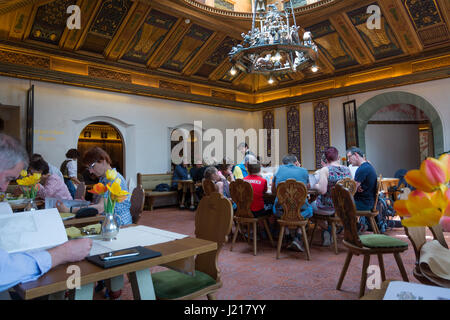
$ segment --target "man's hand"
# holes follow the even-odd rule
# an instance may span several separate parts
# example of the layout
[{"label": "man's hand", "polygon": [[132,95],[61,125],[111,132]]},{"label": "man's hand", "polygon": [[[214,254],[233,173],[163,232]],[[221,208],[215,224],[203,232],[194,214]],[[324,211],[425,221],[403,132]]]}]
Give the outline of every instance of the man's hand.
[{"label": "man's hand", "polygon": [[52,249],[48,250],[52,258],[52,268],[58,265],[70,262],[74,262],[82,260],[89,255],[92,245],[92,239],[79,239],[75,240],[71,240],[59,246]]},{"label": "man's hand", "polygon": [[70,211],[70,209],[64,205],[62,201],[57,201],[56,206],[59,212],[62,213],[69,213]]}]

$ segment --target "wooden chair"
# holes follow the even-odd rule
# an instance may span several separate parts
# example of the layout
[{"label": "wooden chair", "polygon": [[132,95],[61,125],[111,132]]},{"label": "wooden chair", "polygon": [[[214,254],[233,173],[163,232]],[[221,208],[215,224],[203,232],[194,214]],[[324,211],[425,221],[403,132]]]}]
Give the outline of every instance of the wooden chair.
[{"label": "wooden chair", "polygon": [[347,255],[336,289],[340,290],[345,276],[353,255],[364,255],[360,287],[359,298],[364,295],[367,277],[367,269],[369,265],[371,255],[377,255],[378,257],[382,280],[386,281],[383,258],[383,254],[393,254],[399,268],[403,280],[408,282],[408,278],[400,254],[408,249],[408,243],[395,238],[380,234],[371,234],[358,236],[356,220],[356,208],[353,198],[348,190],[337,184],[332,190],[332,195],[334,207],[336,213],[342,221],[344,226],[344,237],[343,244],[347,247],[348,251]]},{"label": "wooden chair", "polygon": [[[420,259],[421,250],[426,241],[426,227],[404,227],[406,235],[407,235],[413,246],[416,258],[415,269],[414,267],[413,273],[414,277],[420,282],[427,285],[431,285],[450,288],[450,281],[445,279],[440,278],[436,276],[428,269],[428,270],[421,268],[420,263],[419,265]],[[429,228],[433,234],[434,240],[436,240],[444,247],[448,249],[448,246],[445,239],[443,233],[442,228],[439,224]]]},{"label": "wooden chair", "polygon": [[76,190],[75,197],[74,195],[74,200],[85,200],[86,186],[84,182],[81,182],[78,186]]},{"label": "wooden chair", "polygon": [[267,221],[270,216],[269,215],[257,218],[256,219],[250,209],[253,199],[253,189],[250,183],[241,179],[238,179],[230,184],[230,192],[232,199],[237,204],[237,209],[234,215],[234,220],[236,225],[231,244],[230,251],[232,250],[241,226],[243,224],[247,224],[248,228],[247,229],[248,241],[250,241],[250,223],[253,227],[253,254],[257,256],[257,224],[260,220],[264,225],[267,234],[273,246],[274,246],[273,238],[268,226]]},{"label": "wooden chair", "polygon": [[207,179],[203,179],[202,182],[202,186],[204,194],[205,195],[209,195],[214,192],[217,192],[217,188],[216,186],[211,180]]},{"label": "wooden chair", "polygon": [[214,299],[214,293],[222,287],[220,272],[218,265],[218,258],[223,245],[227,240],[227,236],[230,232],[232,224],[233,211],[231,202],[219,193],[215,192],[202,198],[197,209],[195,219],[195,237],[207,240],[217,242],[218,246],[217,251],[197,255],[195,261],[195,275],[191,276],[177,271],[171,270],[153,273],[152,278],[157,299],[194,299],[200,296],[206,295],[210,300]]},{"label": "wooden chair", "polygon": [[381,192],[382,186],[382,177],[381,173],[379,177],[377,180],[377,184],[375,198],[375,202],[373,207],[372,210],[368,211],[364,211],[358,210],[356,212],[356,216],[360,218],[361,217],[366,217],[369,221],[371,225],[374,234],[380,234],[380,232],[377,226],[376,221],[375,219],[378,214],[377,206],[379,194]]},{"label": "wooden chair", "polygon": [[302,231],[307,260],[310,260],[310,251],[306,231],[306,226],[310,220],[303,218],[300,212],[307,198],[307,189],[304,183],[298,182],[294,179],[289,179],[283,182],[282,182],[277,185],[277,197],[279,202],[283,209],[283,214],[281,218],[277,220],[280,226],[280,232],[278,240],[277,253],[276,258],[279,259],[280,252],[284,234],[284,231],[286,227],[290,230],[295,230],[300,227]]},{"label": "wooden chair", "polygon": [[145,194],[144,190],[141,185],[140,185],[133,189],[130,201],[131,203],[130,211],[132,218],[133,225],[134,224],[138,224],[138,222],[140,218],[143,211],[145,200]]},{"label": "wooden chair", "polygon": [[[311,235],[310,240],[310,244],[312,244],[314,233],[316,229],[317,224],[317,220],[325,220],[332,227],[331,232],[335,254],[338,254],[337,238],[336,231],[336,225],[341,224],[341,220],[334,213],[331,215],[326,215],[314,214],[311,220],[315,221],[314,226]],[[339,184],[350,191],[353,197],[356,192],[356,183],[353,179],[349,178],[345,178],[340,180],[335,183]]]}]

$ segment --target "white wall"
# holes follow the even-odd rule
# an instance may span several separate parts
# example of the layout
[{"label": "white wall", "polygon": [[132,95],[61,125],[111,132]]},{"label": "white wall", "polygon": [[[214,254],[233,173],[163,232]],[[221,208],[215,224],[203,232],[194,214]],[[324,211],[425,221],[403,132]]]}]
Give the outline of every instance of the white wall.
[{"label": "white wall", "polygon": [[[11,105],[17,105],[24,109],[26,104],[26,91],[32,82],[35,86],[35,121],[34,152],[40,153],[51,163],[57,166],[63,161],[65,152],[70,148],[76,148],[79,134],[85,126],[94,121],[106,121],[116,126],[123,135],[125,142],[125,167],[127,178],[132,177],[135,181],[137,172],[148,173],[161,173],[169,170],[170,141],[168,136],[169,128],[188,123],[192,124],[196,120],[203,120],[203,129],[216,128],[225,133],[225,129],[243,128],[245,130],[258,124],[253,113],[205,106],[168,100],[145,97],[63,85],[4,77],[0,77],[0,103]],[[24,120],[25,111],[22,111]],[[26,122],[22,121],[24,127]]]},{"label": "white wall", "polygon": [[382,174],[385,177],[394,177],[395,172],[399,169],[404,169],[409,170],[419,168],[420,164],[419,135],[418,124],[384,124],[380,125],[376,124],[369,124],[366,128],[366,151],[370,156],[370,160],[376,169],[378,174]]},{"label": "white wall", "polygon": [[[450,107],[449,103],[450,99],[450,78],[404,86],[374,91],[329,99],[330,121],[330,136],[331,144],[339,150],[341,157],[345,155],[345,133],[343,109],[343,103],[356,99],[356,106],[359,107],[368,100],[380,94],[388,92],[401,91],[411,93],[422,97],[426,100],[433,106],[440,117],[443,125],[444,141],[444,151],[450,150]],[[301,120],[302,165],[306,168],[312,170],[315,168],[314,159],[314,119],[312,103],[303,103],[300,106]],[[287,136],[286,112],[286,108],[279,108],[275,110],[276,125],[280,132],[280,160],[287,152],[287,141],[282,139],[282,135]],[[377,154],[373,154],[373,150],[366,150],[368,159],[379,156]],[[372,139],[376,138],[366,137],[366,144],[370,144]],[[262,112],[257,112],[257,118],[262,118]],[[394,148],[394,153],[397,153]],[[262,119],[260,123],[262,126]]]}]

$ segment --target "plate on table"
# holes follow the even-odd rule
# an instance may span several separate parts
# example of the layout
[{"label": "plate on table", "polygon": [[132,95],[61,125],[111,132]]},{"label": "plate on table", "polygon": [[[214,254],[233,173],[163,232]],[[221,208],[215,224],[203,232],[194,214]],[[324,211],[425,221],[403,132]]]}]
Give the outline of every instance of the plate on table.
[{"label": "plate on table", "polygon": [[71,219],[75,217],[75,214],[73,213],[60,213],[60,215],[63,221]]},{"label": "plate on table", "polygon": [[7,199],[7,202],[11,205],[19,205],[27,203],[30,200],[28,199]]},{"label": "plate on table", "polygon": [[92,224],[94,225],[89,225],[81,228],[73,227],[66,228],[66,232],[69,239],[73,239],[88,238],[100,239],[102,238],[101,233],[101,224]]}]

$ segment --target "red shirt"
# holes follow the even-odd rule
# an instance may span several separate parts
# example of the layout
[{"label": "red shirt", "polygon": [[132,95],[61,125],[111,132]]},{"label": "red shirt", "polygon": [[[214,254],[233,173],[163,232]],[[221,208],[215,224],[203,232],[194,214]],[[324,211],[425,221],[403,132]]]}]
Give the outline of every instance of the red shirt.
[{"label": "red shirt", "polygon": [[261,210],[264,209],[264,205],[263,194],[266,193],[267,189],[267,180],[259,176],[255,175],[249,175],[243,179],[248,182],[252,185],[253,191],[253,201],[251,205],[251,211],[256,212]]}]

